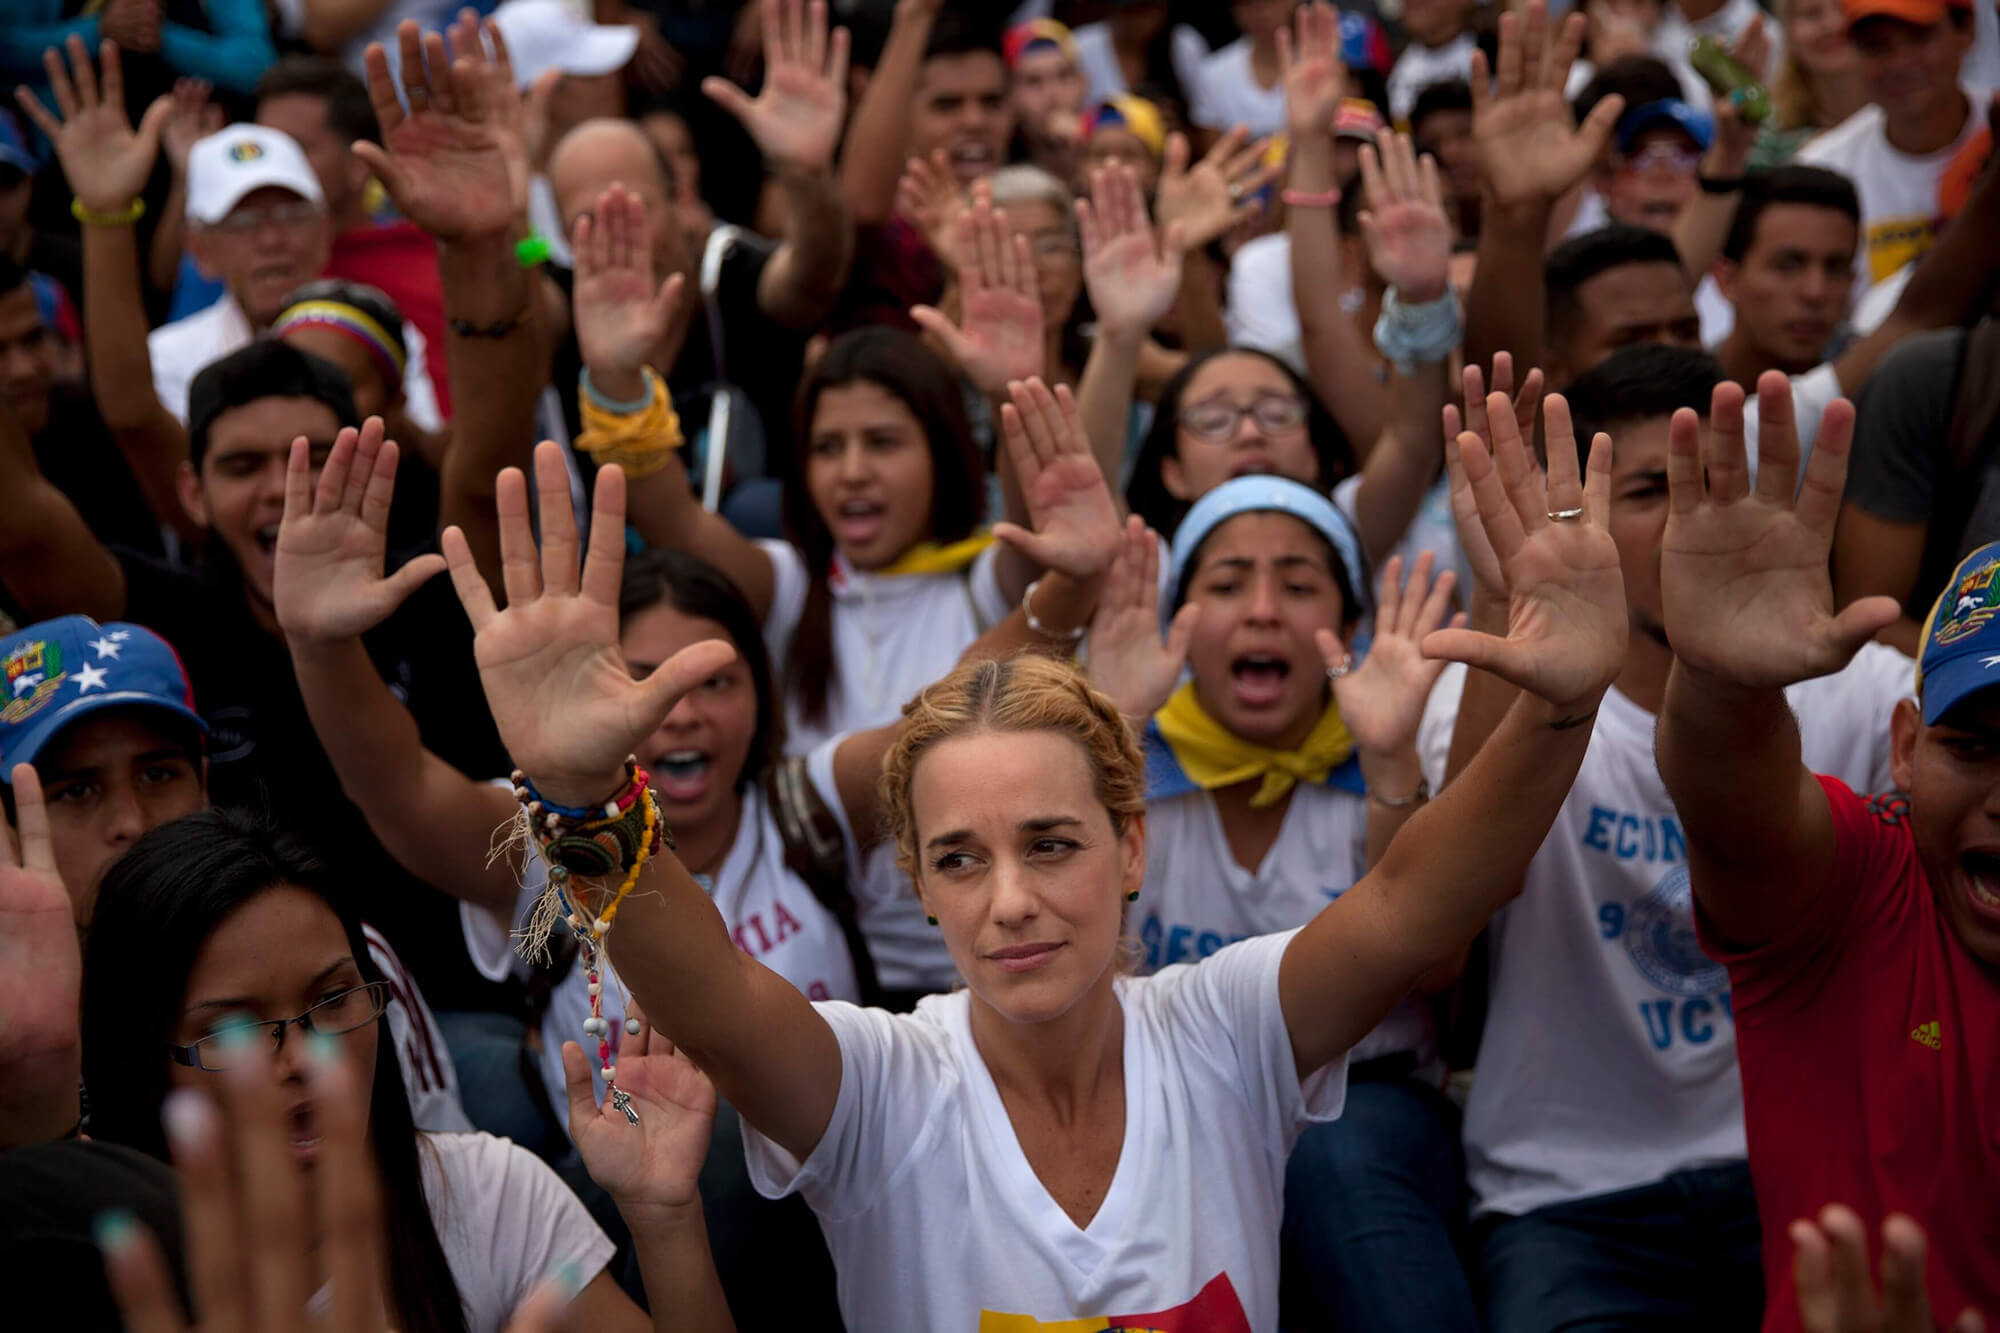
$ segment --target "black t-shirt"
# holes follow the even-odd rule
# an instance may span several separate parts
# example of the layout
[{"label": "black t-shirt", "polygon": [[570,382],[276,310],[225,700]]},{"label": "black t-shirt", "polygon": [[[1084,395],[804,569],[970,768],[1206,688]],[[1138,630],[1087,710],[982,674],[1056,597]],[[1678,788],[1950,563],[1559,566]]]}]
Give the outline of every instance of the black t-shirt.
[{"label": "black t-shirt", "polygon": [[[466,955],[456,901],[411,876],[382,848],[343,789],[309,719],[284,641],[253,620],[236,567],[216,552],[194,573],[119,551],[127,582],[126,618],[160,632],[178,651],[194,689],[197,708],[209,726],[209,786],[214,804],[267,812],[283,828],[306,841],[340,871],[358,914],[382,930],[437,1010],[510,1006],[512,992],[480,979]],[[378,671],[417,721],[425,747],[477,779],[489,779],[511,769],[487,709],[472,654],[470,627],[447,581],[434,578],[364,640]]]},{"label": "black t-shirt", "polygon": [[155,558],[164,556],[161,527],[117,443],[84,390],[59,385],[51,391],[48,423],[32,439],[32,448],[43,476],[70,499],[94,536],[106,546],[117,546]]},{"label": "black t-shirt", "polygon": [[[765,238],[747,235],[730,250],[721,267],[714,304],[721,327],[723,345],[720,372],[709,310],[692,283],[681,299],[695,304],[682,350],[666,377],[686,438],[692,443],[707,422],[712,386],[720,379],[746,395],[760,418],[765,446],[765,470],[775,476],[791,447],[793,398],[803,370],[806,335],[781,325],[764,314],[757,300],[758,283],[777,246]],[[551,375],[572,440],[582,431],[576,391],[583,363],[573,327],[555,354]],[[570,270],[551,268],[551,275],[568,297],[573,293],[574,275]]]}]

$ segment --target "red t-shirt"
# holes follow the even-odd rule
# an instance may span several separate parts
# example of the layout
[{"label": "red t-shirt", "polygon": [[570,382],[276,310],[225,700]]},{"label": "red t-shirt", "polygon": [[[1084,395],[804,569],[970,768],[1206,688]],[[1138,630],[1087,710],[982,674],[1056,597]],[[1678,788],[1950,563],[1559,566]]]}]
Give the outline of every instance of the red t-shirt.
[{"label": "red t-shirt", "polygon": [[1799,920],[1779,939],[1749,952],[1730,952],[1713,923],[1697,914],[1703,948],[1727,966],[1731,978],[1750,1165],[1762,1224],[1768,1333],[1800,1330],[1788,1225],[1836,1201],[1856,1209],[1878,1250],[1880,1221],[1890,1212],[1905,1211],[1924,1227],[1930,1239],[1929,1277],[1935,1315],[1947,1322],[1968,1305],[2000,1314],[2000,981],[1964,948],[1941,913],[1919,861],[1901,797],[1859,798],[1838,779],[1821,776],[1838,838],[1833,874]]},{"label": "red t-shirt", "polygon": [[396,303],[406,320],[417,328],[425,342],[425,366],[432,382],[441,416],[448,421],[452,413],[446,361],[445,314],[435,241],[415,223],[403,219],[386,224],[365,226],[336,236],[325,274],[374,286]]}]

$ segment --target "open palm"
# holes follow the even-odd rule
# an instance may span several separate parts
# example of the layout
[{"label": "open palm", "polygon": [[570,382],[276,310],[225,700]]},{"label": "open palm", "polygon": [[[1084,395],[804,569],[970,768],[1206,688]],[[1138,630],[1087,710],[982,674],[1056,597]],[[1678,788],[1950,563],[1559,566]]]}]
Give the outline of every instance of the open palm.
[{"label": "open palm", "polygon": [[286,475],[284,511],[277,543],[273,590],[276,613],[282,630],[293,639],[330,640],[356,637],[380,623],[420,585],[444,569],[443,557],[433,554],[417,556],[385,579],[383,572],[398,450],[394,441],[384,441],[382,418],[370,417],[359,432],[350,427],[341,431],[323,466],[316,491],[311,476],[308,442],[302,437],[292,444]]},{"label": "open palm", "polygon": [[0,821],[0,1068],[22,1069],[56,1058],[73,1058],[80,1039],[78,1010],[81,966],[75,909],[58,872],[39,780],[31,764],[18,764],[11,771],[18,835],[10,841],[6,824]]},{"label": "open palm", "polygon": [[1531,0],[1523,13],[1504,13],[1500,19],[1497,77],[1490,77],[1484,52],[1474,52],[1470,82],[1473,94],[1474,144],[1481,171],[1495,200],[1502,205],[1552,201],[1581,179],[1599,159],[1623,108],[1623,99],[1615,95],[1602,99],[1580,128],[1576,123],[1563,89],[1587,27],[1582,14],[1571,13],[1551,45],[1544,0]]},{"label": "open palm", "polygon": [[1171,310],[1180,289],[1186,234],[1178,224],[1157,230],[1147,217],[1142,196],[1131,168],[1121,164],[1095,170],[1092,176],[1092,200],[1078,202],[1077,211],[1083,251],[1083,273],[1087,291],[1102,328],[1135,335],[1147,334]]},{"label": "open palm", "polygon": [[1021,489],[1032,531],[1010,523],[995,524],[994,534],[1046,569],[1055,569],[1082,583],[1097,579],[1109,569],[1120,545],[1120,525],[1115,502],[1081,425],[1079,409],[1067,386],[1052,393],[1038,377],[1009,385],[1010,400],[1001,411],[1003,437]]},{"label": "open palm", "polygon": [[1045,331],[1036,277],[1026,238],[1010,231],[1006,215],[982,199],[959,219],[955,246],[960,258],[961,319],[957,325],[932,306],[912,307],[911,317],[942,344],[968,378],[987,396],[999,396],[1011,382],[1042,374],[1046,355]]},{"label": "open palm", "polygon": [[1295,16],[1295,31],[1278,30],[1277,38],[1288,134],[1294,139],[1330,134],[1334,113],[1347,88],[1347,72],[1342,60],[1338,11],[1322,0],[1299,6]]},{"label": "open palm", "polygon": [[593,211],[576,218],[572,248],[576,258],[573,310],[575,330],[583,361],[600,378],[611,372],[636,376],[665,333],[682,289],[680,275],[671,275],[665,284],[654,283],[652,245],[644,207],[636,197],[615,183],[600,196]]},{"label": "open palm", "polygon": [[65,44],[69,67],[66,71],[63,53],[52,47],[43,53],[44,67],[60,117],[51,113],[25,86],[15,92],[21,108],[52,143],[72,189],[85,209],[101,213],[120,213],[143,193],[159,151],[161,132],[174,108],[173,98],[163,95],[149,107],[138,130],[133,130],[127,115],[118,47],[108,40],[101,45],[102,90],[82,37],[72,34]]},{"label": "open palm", "polygon": [[1155,210],[1162,229],[1178,223],[1183,250],[1203,247],[1258,214],[1263,206],[1260,192],[1281,174],[1282,164],[1267,162],[1268,138],[1246,144],[1249,135],[1240,125],[1222,136],[1193,168],[1188,166],[1189,147],[1185,136],[1177,133],[1169,138],[1155,194]]},{"label": "open palm", "polygon": [[1852,440],[1853,409],[1841,399],[1825,412],[1802,492],[1793,499],[1799,452],[1785,377],[1771,371],[1760,385],[1759,474],[1751,490],[1743,437],[1741,388],[1727,382],[1715,391],[1706,448],[1693,412],[1678,413],[1671,427],[1669,460],[1670,512],[1662,544],[1661,569],[1664,625],[1678,661],[1753,688],[1776,688],[1841,669],[1867,639],[1901,611],[1892,598],[1865,598],[1835,615],[1827,562]]},{"label": "open palm", "polygon": [[[1432,581],[1433,554],[1427,550],[1420,555],[1406,587],[1401,556],[1393,556],[1386,564],[1380,581],[1375,633],[1362,666],[1333,680],[1333,691],[1341,717],[1360,752],[1378,755],[1400,755],[1413,746],[1429,695],[1446,663],[1441,659],[1423,655],[1422,638],[1446,623],[1455,575],[1448,570]],[[1330,630],[1321,630],[1317,643],[1331,668],[1346,658],[1346,649]]]},{"label": "open palm", "polygon": [[755,100],[723,78],[704,79],[703,92],[737,117],[767,158],[810,172],[829,167],[844,127],[849,41],[846,29],[834,29],[829,40],[826,0],[768,0],[762,7],[766,72],[763,86]]},{"label": "open palm", "polygon": [[502,472],[496,486],[502,564],[508,607],[499,611],[461,530],[449,527],[442,536],[447,565],[475,632],[474,652],[485,694],[504,746],[545,796],[560,805],[586,805],[602,800],[623,781],[623,763],[683,695],[734,657],[729,645],[711,640],[681,650],[642,681],[632,678],[618,649],[618,595],[624,555],[624,476],[615,465],[597,474],[589,553],[579,576],[577,539],[561,445],[544,441],[534,457],[543,533],[539,554],[529,520],[525,479],[516,468]]},{"label": "open palm", "polygon": [[1148,719],[1169,699],[1184,669],[1199,605],[1192,602],[1180,608],[1163,638],[1160,626],[1159,569],[1160,538],[1136,514],[1127,520],[1120,544],[1091,622],[1088,645],[1088,669],[1094,686],[1112,699],[1126,717]]},{"label": "open palm", "polygon": [[503,136],[504,121],[488,103],[493,90],[485,72],[488,58],[482,49],[460,52],[457,67],[446,57],[443,35],[430,32],[419,42],[415,23],[406,20],[398,30],[403,76],[411,107],[406,112],[390,76],[386,54],[378,43],[369,45],[365,57],[369,94],[382,130],[382,144],[362,142],[354,148],[379,178],[401,213],[433,236],[451,243],[504,232],[516,218],[514,171]]},{"label": "open palm", "polygon": [[1429,302],[1443,296],[1447,288],[1452,245],[1451,224],[1443,204],[1442,191],[1435,160],[1427,155],[1418,160],[1409,136],[1401,132],[1386,135],[1379,151],[1368,145],[1360,149],[1361,172],[1368,206],[1359,219],[1373,269],[1408,305]]},{"label": "open palm", "polygon": [[623,1209],[653,1207],[678,1208],[699,1204],[697,1182],[708,1149],[718,1102],[716,1090],[706,1075],[663,1035],[651,1029],[635,1005],[626,1012],[642,1021],[639,1035],[626,1037],[616,1058],[617,1087],[627,1093],[639,1122],[635,1125],[614,1105],[596,1101],[587,1057],[576,1042],[564,1043],[563,1062],[570,1105],[569,1130],[590,1175]]},{"label": "open palm", "polygon": [[[1573,715],[1588,715],[1623,665],[1628,622],[1617,549],[1605,526],[1609,510],[1610,441],[1601,435],[1592,445],[1587,482],[1580,478],[1576,450],[1551,449],[1546,477],[1534,467],[1521,439],[1496,424],[1491,452],[1470,432],[1459,437],[1460,456],[1478,505],[1480,519],[1500,568],[1508,601],[1505,637],[1455,627],[1432,632],[1422,642],[1425,654],[1460,661],[1487,671]],[[1551,412],[1561,400],[1551,395]]]}]

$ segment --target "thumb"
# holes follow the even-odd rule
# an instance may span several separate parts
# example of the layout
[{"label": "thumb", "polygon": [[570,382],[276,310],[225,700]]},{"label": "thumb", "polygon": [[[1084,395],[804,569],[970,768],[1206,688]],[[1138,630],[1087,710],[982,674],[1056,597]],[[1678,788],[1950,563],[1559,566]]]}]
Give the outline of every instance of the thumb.
[{"label": "thumb", "polygon": [[656,326],[664,326],[678,306],[684,285],[683,274],[676,273],[669,276],[662,284],[652,306],[653,320]]},{"label": "thumb", "polygon": [[1830,632],[1843,664],[1867,642],[1883,629],[1894,623],[1902,616],[1902,606],[1891,596],[1873,596],[1860,599],[1841,610],[1833,619]]},{"label": "thumb", "polygon": [[1190,157],[1190,147],[1186,135],[1177,131],[1169,135],[1165,146],[1160,176],[1162,181],[1178,179],[1185,171]]},{"label": "thumb", "polygon": [[1464,663],[1470,668],[1484,670],[1517,687],[1533,694],[1536,676],[1534,655],[1520,645],[1502,637],[1460,628],[1434,630],[1425,636],[1420,646],[1423,656]]},{"label": "thumb", "polygon": [[562,1046],[561,1059],[569,1105],[570,1131],[573,1137],[577,1126],[587,1123],[596,1116],[599,1110],[594,1091],[590,1066],[580,1045],[573,1041],[565,1041]]},{"label": "thumb", "polygon": [[1624,110],[1625,100],[1622,95],[1614,94],[1602,99],[1579,128],[1578,137],[1589,144],[1592,157],[1601,153]]},{"label": "thumb", "polygon": [[385,612],[401,605],[425,583],[447,569],[445,558],[436,552],[413,557],[384,581],[384,587],[391,600]]},{"label": "thumb", "polygon": [[746,118],[754,104],[753,100],[734,84],[723,78],[712,76],[703,79],[700,87],[704,95],[728,111],[740,121]]},{"label": "thumb", "polygon": [[400,205],[404,200],[408,185],[407,178],[395,161],[379,145],[363,140],[351,144],[351,151],[363,161],[393,199]]},{"label": "thumb", "polygon": [[911,306],[910,316],[922,329],[937,338],[954,357],[962,362],[968,345],[961,331],[940,311],[927,305]]},{"label": "thumb", "polygon": [[165,125],[173,110],[173,97],[169,94],[162,94],[148,107],[136,132],[137,138],[151,148],[156,148]]},{"label": "thumb", "polygon": [[1201,610],[1199,603],[1187,603],[1176,613],[1169,627],[1164,643],[1166,656],[1177,665],[1185,663],[1190,649],[1192,635]]},{"label": "thumb", "polygon": [[736,651],[728,642],[720,640],[704,640],[679,651],[658,667],[640,685],[649,730],[670,712],[679,699],[736,658]]},{"label": "thumb", "polygon": [[993,537],[1043,568],[1051,567],[1047,555],[1049,547],[1048,539],[1043,535],[1009,522],[994,523],[991,530]]}]

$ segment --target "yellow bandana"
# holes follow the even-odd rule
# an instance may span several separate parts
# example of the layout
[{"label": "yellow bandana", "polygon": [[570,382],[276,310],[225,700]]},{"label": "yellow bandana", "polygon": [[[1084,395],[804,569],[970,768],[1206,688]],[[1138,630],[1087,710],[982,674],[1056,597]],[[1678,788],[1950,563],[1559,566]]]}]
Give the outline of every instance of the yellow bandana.
[{"label": "yellow bandana", "polygon": [[645,372],[648,394],[645,404],[628,412],[617,411],[596,400],[593,393],[580,386],[578,393],[582,430],[575,442],[577,448],[589,454],[600,466],[620,464],[628,478],[635,479],[660,470],[685,440],[665,381],[648,367]]},{"label": "yellow bandana", "polygon": [[1273,750],[1241,739],[1211,717],[1198,701],[1193,681],[1183,684],[1154,717],[1154,724],[1191,782],[1208,791],[1262,777],[1262,785],[1250,803],[1255,808],[1268,807],[1284,797],[1298,781],[1320,784],[1353,753],[1353,740],[1332,700],[1301,747],[1295,750]]},{"label": "yellow bandana", "polygon": [[956,573],[971,565],[995,540],[990,532],[981,531],[968,538],[944,546],[928,541],[918,543],[891,563],[869,572],[884,577]]}]

